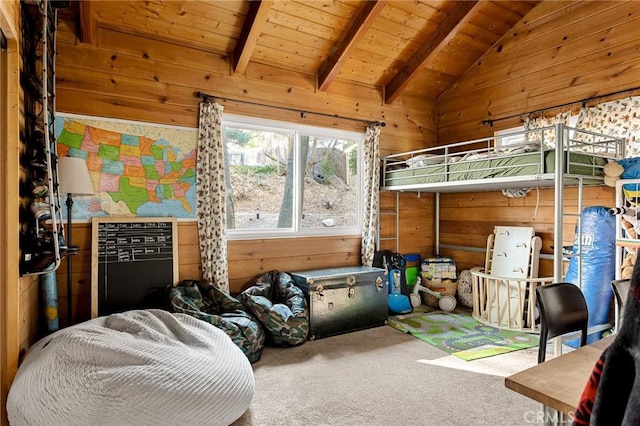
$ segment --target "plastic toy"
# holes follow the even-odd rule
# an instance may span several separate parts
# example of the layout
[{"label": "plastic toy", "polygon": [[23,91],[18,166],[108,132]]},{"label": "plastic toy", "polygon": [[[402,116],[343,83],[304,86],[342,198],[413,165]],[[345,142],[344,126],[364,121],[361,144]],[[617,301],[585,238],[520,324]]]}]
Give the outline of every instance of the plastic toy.
[{"label": "plastic toy", "polygon": [[[418,292],[422,291],[431,295],[438,299],[438,305],[441,310],[445,312],[452,312],[455,308],[457,304],[455,297],[437,292],[430,289],[426,287],[421,285],[421,279],[419,276],[414,286],[413,290],[410,296],[411,304],[414,308],[420,306],[421,302],[421,296]],[[439,282],[441,279],[434,279],[433,281]]]}]

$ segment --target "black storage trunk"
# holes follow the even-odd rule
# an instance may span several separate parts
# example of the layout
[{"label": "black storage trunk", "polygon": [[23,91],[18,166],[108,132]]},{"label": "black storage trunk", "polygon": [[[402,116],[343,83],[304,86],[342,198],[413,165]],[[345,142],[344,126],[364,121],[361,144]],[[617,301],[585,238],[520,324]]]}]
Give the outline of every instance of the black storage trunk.
[{"label": "black storage trunk", "polygon": [[310,318],[310,329],[309,338],[312,340],[387,324],[388,314],[387,300],[388,296],[388,283],[386,274],[384,269],[365,266],[357,266],[292,272],[291,275],[297,286],[301,288],[305,294],[309,305]]}]

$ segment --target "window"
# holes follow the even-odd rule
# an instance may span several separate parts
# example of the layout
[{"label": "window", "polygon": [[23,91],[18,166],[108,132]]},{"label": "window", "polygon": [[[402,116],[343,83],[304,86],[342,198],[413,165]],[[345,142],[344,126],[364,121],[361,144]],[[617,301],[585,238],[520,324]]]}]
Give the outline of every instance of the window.
[{"label": "window", "polygon": [[359,234],[361,229],[361,203],[360,154],[364,135],[360,133],[226,115],[223,121],[228,199],[227,220],[228,238],[243,238],[281,237],[297,235],[314,235]]},{"label": "window", "polygon": [[519,126],[519,127],[498,131],[496,133],[497,145],[500,146],[519,144],[521,144],[525,142],[524,126]]},{"label": "window", "polygon": [[[508,129],[495,132],[495,137],[497,141],[497,145],[501,146],[519,144],[525,143],[525,131],[524,126],[519,126],[517,127]],[[568,136],[570,140],[573,138],[574,128],[576,127],[578,119],[578,115],[571,115],[567,123],[567,127],[569,127],[569,132]]]}]

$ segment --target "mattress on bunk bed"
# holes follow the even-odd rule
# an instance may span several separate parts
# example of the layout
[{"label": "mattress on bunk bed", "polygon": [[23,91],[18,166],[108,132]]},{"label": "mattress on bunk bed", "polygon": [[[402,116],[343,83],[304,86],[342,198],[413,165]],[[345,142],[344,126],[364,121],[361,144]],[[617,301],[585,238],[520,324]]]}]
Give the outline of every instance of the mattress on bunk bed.
[{"label": "mattress on bunk bed", "polygon": [[[555,151],[551,150],[544,153],[544,164],[541,165],[541,156],[539,152],[500,157],[465,160],[446,164],[437,164],[391,171],[385,173],[385,186],[440,183],[448,181],[461,181],[492,178],[535,175],[555,172]],[[587,176],[603,176],[602,168],[608,161],[604,158],[589,154],[571,152],[565,158],[569,174]]]}]

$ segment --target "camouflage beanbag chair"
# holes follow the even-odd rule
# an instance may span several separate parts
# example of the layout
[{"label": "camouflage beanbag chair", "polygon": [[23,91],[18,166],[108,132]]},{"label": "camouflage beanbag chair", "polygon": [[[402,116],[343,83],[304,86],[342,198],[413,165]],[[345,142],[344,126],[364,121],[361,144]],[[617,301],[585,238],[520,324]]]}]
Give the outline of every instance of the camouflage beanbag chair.
[{"label": "camouflage beanbag chair", "polygon": [[260,320],[274,344],[280,346],[296,346],[305,342],[308,338],[309,326],[307,305],[305,297],[301,289],[296,287],[290,275],[276,271],[271,271],[260,276],[256,281],[255,285],[247,289],[238,296],[238,300],[248,308],[250,312]]},{"label": "camouflage beanbag chair", "polygon": [[170,301],[173,311],[177,313],[183,313],[205,321],[223,330],[242,351],[251,363],[259,362],[265,342],[265,334],[261,325],[244,307],[239,301],[215,287],[193,280],[183,280],[170,290]]}]

